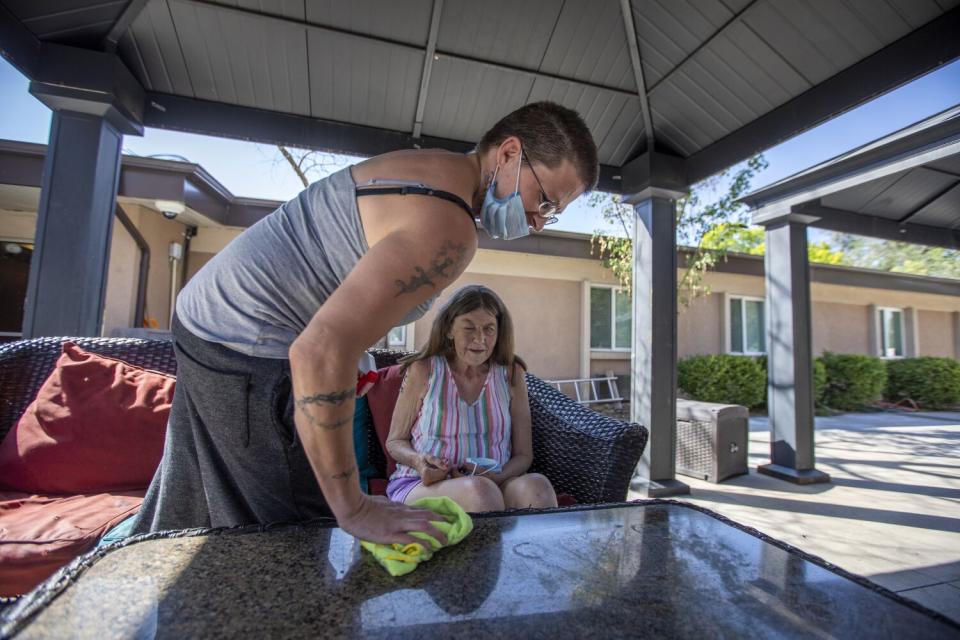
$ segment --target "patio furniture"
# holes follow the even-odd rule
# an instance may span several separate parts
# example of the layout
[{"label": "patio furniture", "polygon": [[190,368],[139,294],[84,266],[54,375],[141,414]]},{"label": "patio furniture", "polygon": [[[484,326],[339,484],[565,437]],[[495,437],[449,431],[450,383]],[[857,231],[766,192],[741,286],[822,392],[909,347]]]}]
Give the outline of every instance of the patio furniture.
[{"label": "patio furniture", "polygon": [[0,634],[24,639],[54,637],[366,637],[370,638],[477,637],[727,637],[731,638],[826,637],[852,638],[953,637],[960,631],[956,624],[881,587],[701,509],[668,501],[516,513],[498,513],[475,517],[475,531],[456,547],[443,550],[408,576],[391,578],[353,538],[328,522],[272,527],[250,527],[151,534],[121,542],[83,557],[15,605],[6,615]]},{"label": "patio furniture", "polygon": [[747,408],[739,405],[730,405],[678,399],[677,404],[677,434],[676,467],[677,473],[717,483],[731,477],[748,473],[748,426],[749,412]]},{"label": "patio furniture", "polygon": [[[569,494],[580,504],[625,500],[633,472],[648,440],[646,427],[601,415],[582,406],[534,375],[527,373],[526,378],[528,388],[533,431],[534,459],[530,471],[541,473],[550,479],[558,494]],[[375,466],[382,471],[387,467],[371,420],[367,429],[369,448]],[[404,353],[390,350],[371,350],[380,368],[395,364]]]},{"label": "patio furniture", "polygon": [[[644,427],[597,414],[582,407],[531,374],[527,374],[533,429],[534,462],[531,470],[542,473],[551,479],[558,492],[571,494],[580,504],[624,500],[629,482],[647,440],[647,432]],[[61,351],[61,342],[67,338],[37,338],[0,345],[0,439],[15,424],[52,370]],[[176,364],[171,341],[117,338],[68,338],[85,350],[126,361],[134,365],[170,374],[176,374]],[[368,442],[374,463],[381,471],[385,471],[385,461],[371,422],[368,426]],[[372,350],[379,367],[394,365],[402,353],[388,350]]]},{"label": "patio furniture", "polygon": [[[550,478],[559,494],[568,494],[579,504],[624,500],[629,481],[647,440],[647,431],[643,427],[606,417],[585,409],[528,373],[527,379],[533,424],[534,463],[532,469]],[[53,369],[61,352],[62,338],[39,338],[0,345],[0,440],[14,426]],[[176,374],[176,362],[171,341],[122,338],[71,338],[81,349],[128,362],[137,366],[169,374]],[[92,528],[86,536],[73,536],[73,546],[63,550],[53,563],[48,562],[35,580],[41,579],[78,554],[92,547],[100,534]],[[40,544],[27,544],[24,540],[7,540],[0,526],[0,543],[17,544],[17,549],[11,551],[24,566],[39,570],[24,554],[37,553],[37,560],[46,553]],[[367,439],[371,461],[385,478],[386,462],[368,411],[367,422]],[[401,353],[374,349],[373,353],[380,367],[394,364]],[[2,498],[11,506],[18,500],[37,500],[28,495],[5,490]],[[74,496],[50,496],[54,500]]]}]

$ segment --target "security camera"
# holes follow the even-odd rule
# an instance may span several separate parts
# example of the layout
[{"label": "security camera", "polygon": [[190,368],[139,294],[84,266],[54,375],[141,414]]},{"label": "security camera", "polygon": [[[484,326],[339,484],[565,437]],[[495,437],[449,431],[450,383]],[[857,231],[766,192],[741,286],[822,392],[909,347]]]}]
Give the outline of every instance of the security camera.
[{"label": "security camera", "polygon": [[174,220],[185,210],[185,206],[182,202],[176,201],[157,200],[154,204],[156,209],[160,211],[164,218],[170,220]]}]

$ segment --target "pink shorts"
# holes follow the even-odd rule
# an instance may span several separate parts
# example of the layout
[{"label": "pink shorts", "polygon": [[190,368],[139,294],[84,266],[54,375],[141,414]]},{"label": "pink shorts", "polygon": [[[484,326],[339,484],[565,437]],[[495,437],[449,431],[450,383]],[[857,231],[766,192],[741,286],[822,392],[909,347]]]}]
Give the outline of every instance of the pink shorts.
[{"label": "pink shorts", "polygon": [[390,480],[386,489],[386,494],[389,500],[401,503],[404,503],[407,497],[412,490],[421,483],[421,478],[408,476]]}]

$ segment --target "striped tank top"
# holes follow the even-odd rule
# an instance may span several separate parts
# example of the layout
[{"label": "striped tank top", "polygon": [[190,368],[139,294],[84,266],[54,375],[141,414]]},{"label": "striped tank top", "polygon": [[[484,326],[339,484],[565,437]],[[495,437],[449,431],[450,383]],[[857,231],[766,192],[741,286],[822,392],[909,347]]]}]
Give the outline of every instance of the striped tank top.
[{"label": "striped tank top", "polygon": [[[461,398],[454,377],[445,357],[433,355],[426,391],[419,415],[412,429],[412,446],[418,453],[427,453],[450,460],[455,466],[463,465],[467,457],[487,457],[504,464],[511,458],[511,437],[510,392],[507,366],[492,364],[478,399],[471,405]],[[391,479],[420,476],[416,470],[399,463]]]}]

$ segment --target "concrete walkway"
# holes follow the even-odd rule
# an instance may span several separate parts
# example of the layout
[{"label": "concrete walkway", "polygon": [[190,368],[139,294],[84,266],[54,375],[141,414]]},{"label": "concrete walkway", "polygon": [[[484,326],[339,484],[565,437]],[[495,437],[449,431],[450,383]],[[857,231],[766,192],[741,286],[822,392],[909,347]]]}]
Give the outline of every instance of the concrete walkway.
[{"label": "concrete walkway", "polygon": [[769,430],[767,418],[750,419],[750,474],[714,484],[678,475],[691,489],[689,500],[816,555],[960,621],[960,413],[929,413],[888,413],[852,414],[816,419],[817,468],[832,475],[830,484],[801,487],[755,473],[757,466],[769,461]]}]

